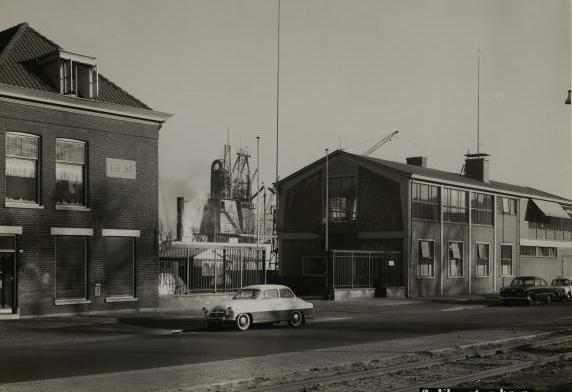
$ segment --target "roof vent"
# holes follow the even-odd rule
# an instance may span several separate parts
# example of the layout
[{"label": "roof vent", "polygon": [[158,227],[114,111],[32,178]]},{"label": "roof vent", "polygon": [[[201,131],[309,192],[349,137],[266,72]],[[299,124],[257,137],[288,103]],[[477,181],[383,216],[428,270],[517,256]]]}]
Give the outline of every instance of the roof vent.
[{"label": "roof vent", "polygon": [[412,165],[426,168],[427,166],[427,157],[421,156],[418,156],[414,157],[410,157],[406,158],[406,162],[408,165]]},{"label": "roof vent", "polygon": [[487,183],[491,182],[490,181],[489,176],[489,159],[488,161],[489,154],[482,153],[474,154],[469,154],[469,153],[465,155],[465,167],[464,165],[465,176],[469,178]]}]

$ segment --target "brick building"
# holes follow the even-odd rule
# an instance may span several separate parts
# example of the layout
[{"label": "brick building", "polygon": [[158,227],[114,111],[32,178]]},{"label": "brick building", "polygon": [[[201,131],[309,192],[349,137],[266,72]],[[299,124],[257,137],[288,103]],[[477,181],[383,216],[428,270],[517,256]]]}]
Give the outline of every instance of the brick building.
[{"label": "brick building", "polygon": [[158,140],[160,128],[170,115],[154,111],[100,74],[94,57],[66,51],[24,23],[0,32],[0,163],[0,193],[5,198],[0,208],[0,313],[18,316],[155,308],[158,301],[158,258],[157,251],[158,207]]},{"label": "brick building", "polygon": [[[486,154],[466,155],[464,175],[427,168],[427,158],[409,158],[406,164],[337,151],[329,155],[327,175],[325,158],[318,160],[279,182],[280,205],[279,224],[280,280],[293,286],[298,291],[319,293],[325,290],[340,292],[361,289],[389,293],[396,287],[402,288],[402,293],[412,296],[431,296],[496,292],[516,275],[537,275],[549,281],[560,275],[572,276],[572,201],[536,189],[489,180],[489,160]],[[329,178],[328,201],[328,258],[325,257],[325,177]]]}]

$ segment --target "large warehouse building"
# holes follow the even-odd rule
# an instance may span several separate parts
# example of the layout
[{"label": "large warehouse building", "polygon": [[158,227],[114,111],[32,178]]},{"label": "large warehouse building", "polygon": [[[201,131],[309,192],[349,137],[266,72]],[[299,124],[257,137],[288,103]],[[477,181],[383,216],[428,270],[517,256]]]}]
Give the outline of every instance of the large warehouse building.
[{"label": "large warehouse building", "polygon": [[[356,295],[355,291],[385,295],[432,296],[496,292],[518,275],[535,275],[550,281],[560,275],[572,276],[572,201],[536,189],[489,180],[489,160],[486,154],[466,155],[464,175],[429,169],[425,157],[408,158],[406,164],[337,151],[329,155],[327,170],[324,157],[279,182],[280,205],[279,222],[280,279],[302,293],[328,293],[335,296]],[[327,199],[328,219],[324,219]]]},{"label": "large warehouse building", "polygon": [[0,169],[0,192],[5,198],[0,207],[0,317],[155,308],[158,302],[158,140],[160,128],[170,115],[154,111],[100,74],[94,57],[66,51],[24,23],[0,32]]}]

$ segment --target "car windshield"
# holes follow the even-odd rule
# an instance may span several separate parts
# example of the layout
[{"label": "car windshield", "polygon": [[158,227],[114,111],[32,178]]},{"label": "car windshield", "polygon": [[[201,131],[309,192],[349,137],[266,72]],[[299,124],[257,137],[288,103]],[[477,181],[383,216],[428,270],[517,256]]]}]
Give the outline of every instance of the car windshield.
[{"label": "car windshield", "polygon": [[234,299],[257,299],[260,294],[260,290],[256,289],[242,289],[237,292],[233,298]]},{"label": "car windshield", "polygon": [[552,285],[555,286],[562,285],[566,285],[566,286],[571,284],[570,280],[568,279],[556,279],[552,281]]},{"label": "car windshield", "polygon": [[511,286],[514,287],[530,286],[534,286],[535,284],[535,278],[516,278],[511,282]]}]

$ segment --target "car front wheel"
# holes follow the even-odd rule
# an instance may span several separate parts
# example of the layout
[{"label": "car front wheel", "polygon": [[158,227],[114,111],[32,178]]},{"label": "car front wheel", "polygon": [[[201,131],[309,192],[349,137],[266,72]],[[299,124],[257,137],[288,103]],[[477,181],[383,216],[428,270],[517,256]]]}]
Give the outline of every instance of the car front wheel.
[{"label": "car front wheel", "polygon": [[240,331],[244,331],[248,330],[251,324],[251,322],[250,318],[248,314],[239,314],[236,319],[236,328]]},{"label": "car front wheel", "polygon": [[301,325],[303,321],[303,316],[301,312],[299,311],[295,311],[290,314],[289,324],[293,327],[297,327]]}]

